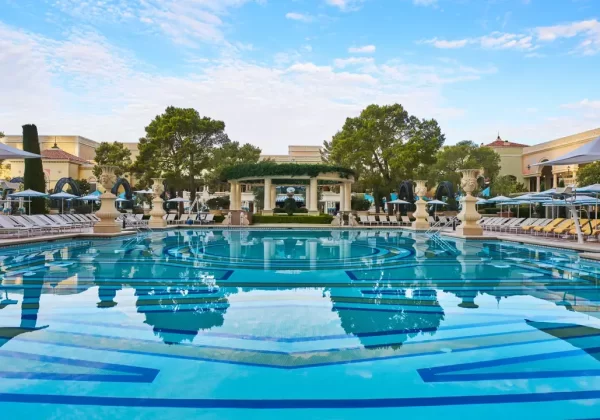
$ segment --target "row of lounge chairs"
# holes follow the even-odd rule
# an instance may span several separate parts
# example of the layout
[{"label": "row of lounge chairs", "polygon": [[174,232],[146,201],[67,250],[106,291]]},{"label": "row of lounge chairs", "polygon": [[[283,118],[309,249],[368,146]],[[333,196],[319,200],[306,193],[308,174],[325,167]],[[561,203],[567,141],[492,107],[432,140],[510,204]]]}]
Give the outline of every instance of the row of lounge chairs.
[{"label": "row of lounge chairs", "polygon": [[93,214],[84,215],[78,214],[64,214],[60,215],[30,215],[14,216],[0,215],[0,235],[11,236],[15,235],[18,237],[56,233],[62,233],[75,230],[81,231],[86,228],[92,227],[99,219]]},{"label": "row of lounge chairs", "polygon": [[214,218],[214,214],[210,213],[193,214],[189,214],[183,213],[178,219],[176,213],[170,213],[164,216],[164,218],[168,224],[189,224],[189,220],[193,224],[210,224],[215,223]]},{"label": "row of lounge chairs", "polygon": [[[573,219],[558,218],[554,219],[536,218],[501,218],[491,217],[482,219],[479,224],[483,229],[493,231],[514,233],[519,234],[524,233],[540,236],[559,236],[566,238],[577,236],[577,230]],[[593,237],[600,235],[600,219],[580,219],[580,224],[581,230],[584,236]]]},{"label": "row of lounge chairs", "polygon": [[359,216],[359,223],[363,225],[409,225],[412,223],[408,216],[402,216],[399,221],[395,215],[389,216],[383,215],[379,215],[377,220],[376,216]]}]

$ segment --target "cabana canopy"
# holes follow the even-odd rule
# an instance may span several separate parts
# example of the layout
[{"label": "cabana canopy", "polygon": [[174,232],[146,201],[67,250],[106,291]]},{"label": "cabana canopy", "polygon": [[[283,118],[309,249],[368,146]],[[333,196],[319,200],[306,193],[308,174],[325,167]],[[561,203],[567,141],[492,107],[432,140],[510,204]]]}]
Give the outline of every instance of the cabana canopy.
[{"label": "cabana canopy", "polygon": [[592,141],[580,147],[579,148],[564,155],[559,158],[552,160],[534,164],[533,166],[546,166],[567,165],[582,164],[594,162],[600,160],[600,136]]}]

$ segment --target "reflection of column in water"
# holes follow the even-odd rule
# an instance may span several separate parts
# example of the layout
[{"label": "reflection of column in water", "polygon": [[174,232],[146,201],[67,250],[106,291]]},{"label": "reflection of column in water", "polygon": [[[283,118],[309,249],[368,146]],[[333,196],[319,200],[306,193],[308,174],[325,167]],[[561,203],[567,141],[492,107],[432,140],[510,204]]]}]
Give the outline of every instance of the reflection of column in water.
[{"label": "reflection of column in water", "polygon": [[455,295],[463,300],[458,306],[464,308],[474,309],[479,307],[475,302],[475,298],[478,296],[477,284],[470,281],[478,278],[478,268],[480,267],[478,254],[482,251],[483,244],[478,241],[456,241],[455,246],[460,251],[460,255],[457,258],[461,266],[461,277],[464,282],[461,290],[456,292]]},{"label": "reflection of column in water", "polygon": [[307,254],[308,257],[310,262],[310,269],[312,270],[316,270],[317,264],[317,247],[318,243],[316,239],[308,239],[306,242],[306,246],[308,251]]},{"label": "reflection of column in water", "polygon": [[264,238],[263,241],[263,252],[264,268],[265,270],[269,270],[271,266],[271,260],[275,252],[275,244],[273,239],[271,238]]},{"label": "reflection of column in water", "polygon": [[229,246],[229,253],[230,259],[236,262],[240,259],[241,255],[241,240],[239,231],[230,231]]},{"label": "reflection of column in water", "polygon": [[339,244],[340,256],[340,260],[343,262],[344,266],[347,262],[347,261],[351,256],[351,241],[347,239],[340,239]]}]

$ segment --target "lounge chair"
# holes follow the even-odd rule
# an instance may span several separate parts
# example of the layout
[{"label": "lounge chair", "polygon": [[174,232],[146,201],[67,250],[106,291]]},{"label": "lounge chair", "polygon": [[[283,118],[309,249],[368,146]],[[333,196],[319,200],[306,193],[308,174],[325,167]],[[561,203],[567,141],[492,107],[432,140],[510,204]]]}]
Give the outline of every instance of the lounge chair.
[{"label": "lounge chair", "polygon": [[385,224],[389,225],[390,223],[387,216],[385,215],[380,215],[379,218],[379,223],[381,224]]},{"label": "lounge chair", "polygon": [[210,213],[209,214],[208,213],[203,221],[204,224],[213,224],[214,222],[214,214]]},{"label": "lounge chair", "polygon": [[526,219],[524,218],[514,218],[503,224],[498,227],[497,230],[501,232],[504,231],[508,231],[511,227],[516,226],[517,226]]},{"label": "lounge chair", "polygon": [[369,223],[370,225],[370,223],[367,216],[365,216],[361,215],[360,217],[359,215],[359,223],[364,225],[365,224]]},{"label": "lounge chair", "polygon": [[[584,222],[583,221],[580,223],[581,229],[582,234],[585,236],[590,236],[591,234],[596,228],[600,222],[600,220],[596,219],[597,220],[588,220]],[[577,234],[576,228],[572,228],[568,233],[568,236],[574,236],[574,238]]]},{"label": "lounge chair", "polygon": [[510,226],[507,230],[508,232],[517,233],[517,234],[521,232],[523,228],[528,227],[538,219],[528,218],[526,218],[526,219],[517,224]]},{"label": "lounge chair", "polygon": [[413,224],[412,223],[409,217],[407,216],[401,216],[401,221],[402,225],[405,225],[409,226]]},{"label": "lounge chair", "polygon": [[21,216],[0,216],[3,222],[1,225],[4,230],[13,230],[17,233],[19,238],[21,232],[26,233],[28,237],[32,234],[45,232],[47,230],[33,224]]},{"label": "lounge chair", "polygon": [[398,218],[394,215],[392,215],[388,217],[390,226],[391,225],[399,225],[401,222],[396,219]]},{"label": "lounge chair", "polygon": [[527,225],[522,227],[520,230],[525,233],[528,232],[533,231],[533,229],[541,224],[545,219],[535,218]]},{"label": "lounge chair", "polygon": [[176,221],[176,216],[178,216],[174,213],[169,213],[166,218],[167,224],[174,224]]},{"label": "lounge chair", "polygon": [[377,221],[375,216],[367,216],[367,218],[370,226],[371,225],[374,223],[377,225],[380,223]]},{"label": "lounge chair", "polygon": [[555,236],[562,234],[569,231],[575,222],[571,219],[567,219],[565,220],[559,224],[554,226],[555,227],[550,227],[548,226],[542,229],[542,233],[543,232],[545,236],[547,236],[551,234]]},{"label": "lounge chair", "polygon": [[60,216],[56,215],[48,215],[47,217],[54,223],[57,225],[62,226],[65,228],[79,229],[81,231],[84,226],[86,226],[85,224],[81,223],[77,223],[73,222],[69,219],[61,218]]},{"label": "lounge chair", "polygon": [[428,216],[428,221],[430,225],[430,226],[434,226],[437,222],[433,216]]},{"label": "lounge chair", "polygon": [[191,216],[193,215],[184,213],[185,214],[182,214],[176,222],[176,224],[186,224],[188,220],[189,219],[193,217]]}]

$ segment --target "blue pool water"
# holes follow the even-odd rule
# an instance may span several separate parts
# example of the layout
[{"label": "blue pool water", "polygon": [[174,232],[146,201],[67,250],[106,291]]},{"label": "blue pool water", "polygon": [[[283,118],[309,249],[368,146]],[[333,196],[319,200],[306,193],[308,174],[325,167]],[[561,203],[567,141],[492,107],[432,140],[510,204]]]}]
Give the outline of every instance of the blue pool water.
[{"label": "blue pool water", "polygon": [[100,418],[315,419],[400,418],[488,419],[503,418],[585,419],[600,417],[600,265],[580,259],[578,253],[499,242],[440,241],[421,234],[394,231],[256,230],[236,231],[182,230],[121,239],[47,243],[0,249],[0,418]]}]

